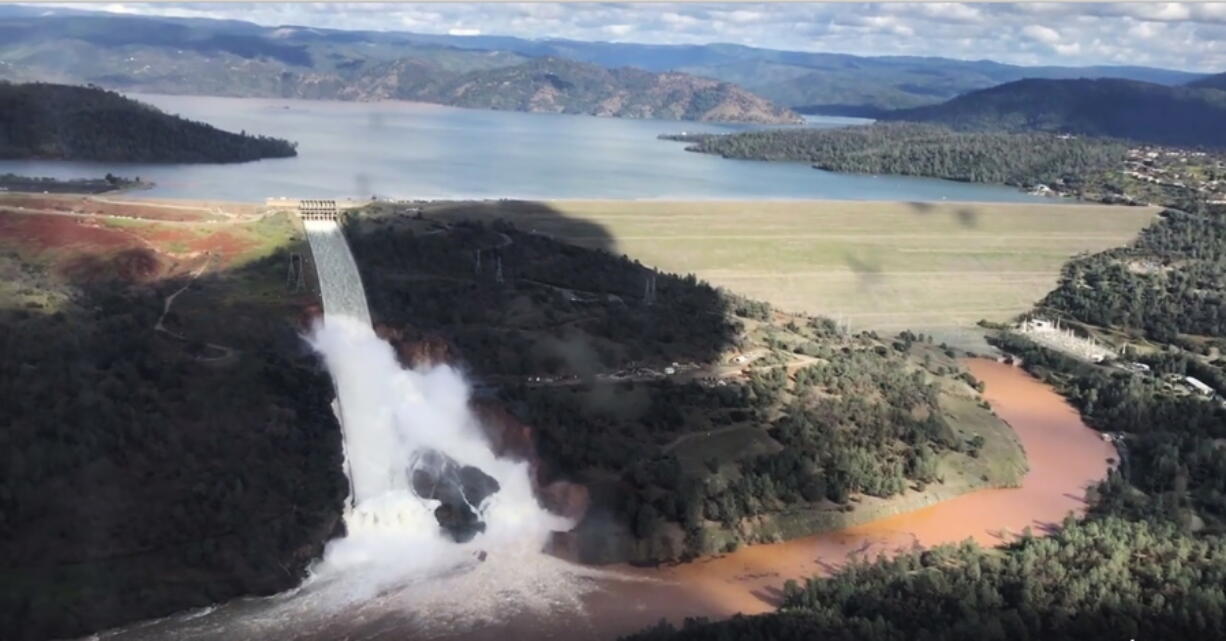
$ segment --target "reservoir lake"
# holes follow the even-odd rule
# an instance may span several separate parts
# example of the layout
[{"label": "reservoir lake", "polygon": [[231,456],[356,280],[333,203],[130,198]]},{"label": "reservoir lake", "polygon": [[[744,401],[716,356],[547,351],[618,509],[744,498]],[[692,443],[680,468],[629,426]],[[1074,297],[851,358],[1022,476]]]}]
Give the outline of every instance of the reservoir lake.
[{"label": "reservoir lake", "polygon": [[[0,160],[0,173],[59,178],[99,177],[107,173],[153,181],[156,187],[139,193],[150,197],[259,202],[268,197],[439,199],[487,198],[550,199],[586,198],[645,199],[813,199],[898,201],[1061,202],[1005,186],[973,184],[927,178],[838,174],[814,169],[807,164],[734,160],[685,151],[685,143],[657,139],[658,135],[686,132],[727,133],[764,128],[760,126],[477,110],[404,102],[349,102],[150,95],[135,95],[138,99],[171,113],[233,131],[285,138],[298,143],[298,157],[233,164],[162,164]],[[869,122],[852,118],[810,117],[808,127],[832,127]]]}]

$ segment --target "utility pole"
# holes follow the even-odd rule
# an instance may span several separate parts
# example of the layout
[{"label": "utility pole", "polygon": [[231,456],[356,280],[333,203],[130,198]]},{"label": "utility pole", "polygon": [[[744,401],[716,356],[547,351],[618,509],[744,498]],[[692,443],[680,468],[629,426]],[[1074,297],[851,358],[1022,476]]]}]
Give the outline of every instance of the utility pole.
[{"label": "utility pole", "polygon": [[496,276],[495,278],[496,282],[500,284],[503,283],[503,271],[501,255],[499,253],[496,258]]},{"label": "utility pole", "polygon": [[479,276],[481,271],[481,250],[477,249],[475,252],[475,275]]}]

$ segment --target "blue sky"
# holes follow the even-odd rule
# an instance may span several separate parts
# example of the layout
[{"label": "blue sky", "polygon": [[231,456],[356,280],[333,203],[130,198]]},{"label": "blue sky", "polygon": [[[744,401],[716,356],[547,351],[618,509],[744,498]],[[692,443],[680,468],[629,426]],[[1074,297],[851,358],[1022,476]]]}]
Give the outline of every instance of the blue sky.
[{"label": "blue sky", "polygon": [[286,24],[337,28],[564,38],[668,44],[726,42],[780,49],[839,52],[866,55],[927,55],[971,59],[988,59],[1020,64],[1123,64],[1158,66],[1199,71],[1226,71],[1226,3],[1129,3],[1111,4],[1021,3],[1016,4],[912,3],[857,4],[781,3],[696,4],[682,3],[431,3],[409,4],[359,3],[187,3],[177,4],[104,3],[88,5],[60,5],[118,12],[241,19],[272,26]]}]

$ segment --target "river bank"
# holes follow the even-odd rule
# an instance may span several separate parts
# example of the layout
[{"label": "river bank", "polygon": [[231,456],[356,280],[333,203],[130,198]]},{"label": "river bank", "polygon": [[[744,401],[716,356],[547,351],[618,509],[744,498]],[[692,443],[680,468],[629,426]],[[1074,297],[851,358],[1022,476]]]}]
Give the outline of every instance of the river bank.
[{"label": "river bank", "polygon": [[844,530],[776,544],[746,547],[736,553],[645,573],[653,578],[675,582],[710,606],[710,610],[689,615],[717,617],[764,612],[776,607],[783,581],[835,571],[850,558],[868,558],[918,546],[925,547],[971,539],[984,546],[1003,544],[1030,528],[1036,535],[1055,528],[1069,512],[1080,514],[1086,509],[1085,490],[1105,476],[1117,451],[1081,421],[1079,414],[1049,387],[1014,366],[981,359],[967,359],[963,364],[986,385],[984,394],[998,415],[1013,427],[1027,453],[1030,469],[1019,488],[980,490],[922,509]]}]

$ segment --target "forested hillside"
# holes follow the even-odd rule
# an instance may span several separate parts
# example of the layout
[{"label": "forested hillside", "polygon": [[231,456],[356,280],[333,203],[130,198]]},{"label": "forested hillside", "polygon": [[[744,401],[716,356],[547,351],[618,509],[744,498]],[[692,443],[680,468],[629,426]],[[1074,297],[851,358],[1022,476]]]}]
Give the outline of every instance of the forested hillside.
[{"label": "forested hillside", "polygon": [[1122,165],[1127,148],[1124,144],[1108,141],[1075,139],[1042,133],[984,133],[958,132],[942,126],[907,123],[884,123],[875,125],[825,129],[810,128],[760,131],[723,135],[664,136],[669,139],[691,142],[688,150],[731,158],[808,162],[820,169],[842,172],[926,176],[973,182],[999,183],[1020,186],[1066,182],[1072,189],[1090,175]]},{"label": "forested hillside", "polygon": [[36,83],[14,84],[0,81],[0,158],[172,163],[239,162],[296,155],[295,144],[280,139],[226,132],[206,124],[166,114],[152,107],[99,88]]},{"label": "forested hillside", "polygon": [[1140,329],[1156,340],[1170,342],[1180,333],[1226,337],[1226,216],[1211,214],[1202,209],[1195,212],[1165,211],[1163,222],[1147,228],[1131,246],[1076,259],[1064,268],[1059,286],[1043,300],[1042,305],[1095,325]]},{"label": "forested hillside", "polygon": [[540,112],[554,112],[637,118],[766,123],[800,123],[800,117],[732,84],[680,73],[654,73],[631,68],[606,69],[595,65],[552,58],[542,58],[519,65],[471,72],[444,82],[436,89],[428,89],[416,95],[404,95],[407,87],[401,87],[396,97],[409,97],[458,106]]},{"label": "forested hillside", "polygon": [[879,116],[883,120],[923,122],[939,124],[963,131],[1035,131],[1105,137],[1172,145],[1226,147],[1226,129],[1220,125],[1226,120],[1226,93],[1189,86],[1175,87],[1118,79],[1083,79],[1070,80],[1027,79],[965,94],[942,104],[890,112]]},{"label": "forested hillside", "polygon": [[984,550],[973,545],[945,546],[880,562],[855,562],[831,578],[789,585],[779,614],[735,618],[721,622],[689,621],[680,632],[667,623],[627,638],[634,641],[810,641],[817,639],[868,641],[992,641],[1116,639],[1205,639],[1226,626],[1226,600],[1221,587],[1226,580],[1226,541],[1219,537],[1196,537],[1168,524],[1105,518],[1082,524],[1071,523],[1050,537],[1025,539],[1000,552]]},{"label": "forested hillside", "polygon": [[[295,587],[337,529],[346,492],[339,427],[329,405],[333,392],[328,376],[300,336],[296,321],[313,296],[286,286],[286,265],[303,247],[291,243],[272,251],[293,232],[288,217],[241,225],[214,222],[194,226],[184,220],[185,209],[169,210],[175,225],[132,219],[153,208],[143,207],[116,224],[87,223],[72,217],[0,211],[0,454],[0,637],[13,640],[73,638],[106,628],[253,594],[269,595]],[[242,262],[263,248],[271,251],[264,258]]]},{"label": "forested hillside", "polygon": [[[689,277],[657,273],[622,256],[569,245],[501,223],[492,227],[381,215],[374,207],[347,229],[376,323],[409,345],[402,352],[421,359],[423,350],[460,365],[482,386],[497,386],[499,399],[532,434],[542,483],[558,481],[585,485],[592,503],[572,538],[575,555],[588,562],[662,562],[716,553],[744,543],[794,537],[867,520],[899,496],[917,506],[983,486],[1015,485],[1026,463],[1010,429],[982,407],[973,382],[945,349],[911,333],[887,340],[868,333],[848,335],[828,319],[783,314],[762,303],[740,298]],[[458,204],[449,219],[463,218],[464,206]]]},{"label": "forested hillside", "polygon": [[[751,639],[782,641],[820,639],[895,640],[926,639],[946,641],[1119,638],[1195,639],[1213,637],[1226,625],[1226,448],[1226,409],[1219,398],[1189,393],[1168,382],[1193,374],[1220,392],[1226,389],[1226,362],[1219,357],[1226,343],[1219,326],[1191,345],[1200,351],[1184,351],[1185,342],[1156,344],[1158,349],[1136,357],[1148,370],[1087,363],[1036,345],[1020,335],[1004,331],[991,340],[1004,351],[1019,358],[1027,370],[1058,388],[1096,429],[1113,432],[1121,455],[1120,466],[1091,493],[1090,514],[1082,523],[1070,518],[1042,539],[1026,534],[1002,549],[986,550],[969,543],[906,553],[894,559],[852,562],[831,576],[785,585],[783,603],[777,613],[718,622],[689,621],[680,629],[665,623],[629,638],[635,641]],[[1165,287],[1197,279],[1181,272],[1219,256],[1222,242],[1217,226],[1226,212],[1169,212],[1132,247],[1104,254],[1111,261],[1131,256],[1160,265],[1169,281],[1128,283],[1112,280],[1094,283],[1108,299],[1142,298],[1142,314],[1106,314],[1126,330],[1145,330],[1147,321],[1179,327],[1184,311],[1195,314],[1204,296],[1220,296],[1224,280],[1199,281],[1199,287]],[[1074,317],[1093,321],[1099,310],[1088,305],[1066,309]],[[1083,277],[1100,262],[1092,257],[1073,262]],[[1048,301],[1056,306],[1068,295],[1064,285]],[[1149,289],[1161,290],[1157,306],[1145,301]]]}]

